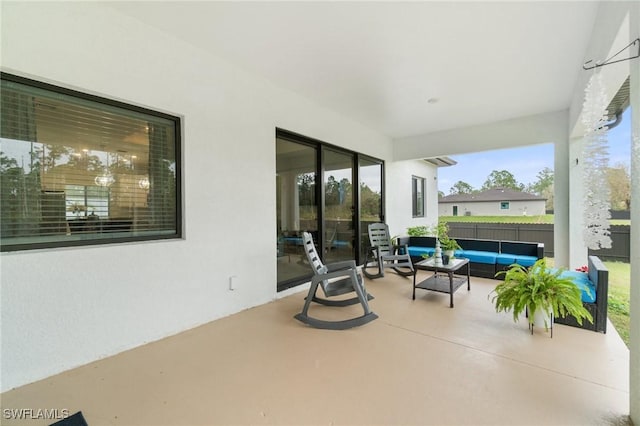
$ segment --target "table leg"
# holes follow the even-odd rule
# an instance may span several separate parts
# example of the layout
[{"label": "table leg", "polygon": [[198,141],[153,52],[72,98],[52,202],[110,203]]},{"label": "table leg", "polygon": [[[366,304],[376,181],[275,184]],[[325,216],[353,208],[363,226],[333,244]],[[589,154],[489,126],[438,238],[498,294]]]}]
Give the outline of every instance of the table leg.
[{"label": "table leg", "polygon": [[467,263],[467,279],[468,291],[470,291],[470,263],[471,262]]},{"label": "table leg", "polygon": [[449,275],[450,285],[450,308],[452,308],[454,307],[453,300],[453,272],[449,272],[448,275]]},{"label": "table leg", "polygon": [[412,300],[416,300],[415,299],[416,283],[417,269],[414,271],[413,282],[413,291]]}]

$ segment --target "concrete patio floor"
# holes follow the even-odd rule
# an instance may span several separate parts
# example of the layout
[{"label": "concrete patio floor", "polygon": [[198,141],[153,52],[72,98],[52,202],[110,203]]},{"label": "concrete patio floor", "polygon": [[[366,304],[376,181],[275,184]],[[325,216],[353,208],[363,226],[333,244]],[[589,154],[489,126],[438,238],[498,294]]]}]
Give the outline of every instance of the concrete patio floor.
[{"label": "concrete patio floor", "polygon": [[[375,296],[370,308],[381,317],[365,326],[345,331],[314,330],[292,318],[301,309],[305,293],[298,293],[278,300],[2,394],[3,425],[44,425],[54,422],[46,419],[7,420],[4,409],[67,409],[71,414],[81,409],[89,425],[228,425],[232,424],[317,425],[427,424],[440,425],[578,425],[627,424],[629,405],[629,352],[610,322],[607,335],[556,324],[553,339],[542,328],[530,336],[524,319],[515,324],[510,314],[497,314],[487,296],[498,281],[472,277],[470,293],[462,286],[455,295],[455,309],[448,308],[448,295],[418,290],[415,302],[411,298],[411,281],[388,271],[384,279],[366,280],[367,290]],[[359,307],[331,308],[316,306],[311,312],[324,318],[359,314]]]}]

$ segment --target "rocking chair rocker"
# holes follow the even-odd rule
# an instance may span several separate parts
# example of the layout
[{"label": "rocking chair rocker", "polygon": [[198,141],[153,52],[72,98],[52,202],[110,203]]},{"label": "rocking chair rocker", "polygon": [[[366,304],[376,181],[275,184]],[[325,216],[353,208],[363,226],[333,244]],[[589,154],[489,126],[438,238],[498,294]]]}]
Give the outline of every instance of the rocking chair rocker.
[{"label": "rocking chair rocker", "polygon": [[[322,329],[341,330],[363,325],[379,317],[369,309],[368,303],[373,297],[367,293],[362,279],[356,268],[355,261],[342,261],[324,265],[318,255],[311,235],[305,231],[303,235],[304,249],[310,264],[314,271],[310,287],[302,312],[294,316],[298,320],[313,327]],[[333,321],[317,319],[309,316],[308,311],[312,301],[326,306],[343,307],[360,303],[365,311],[363,316],[340,321]],[[316,296],[317,289],[320,284],[326,297],[332,297],[355,291],[356,297],[350,299],[334,300],[327,299]]]},{"label": "rocking chair rocker", "polygon": [[[391,267],[400,275],[405,276],[410,276],[414,275],[415,271],[406,245],[400,246],[392,244],[390,237],[388,225],[381,223],[373,223],[368,226],[368,232],[371,246],[366,255],[362,271],[365,276],[371,279],[379,278],[384,276],[384,268]],[[367,271],[370,262],[377,262],[378,272],[373,274]]]}]

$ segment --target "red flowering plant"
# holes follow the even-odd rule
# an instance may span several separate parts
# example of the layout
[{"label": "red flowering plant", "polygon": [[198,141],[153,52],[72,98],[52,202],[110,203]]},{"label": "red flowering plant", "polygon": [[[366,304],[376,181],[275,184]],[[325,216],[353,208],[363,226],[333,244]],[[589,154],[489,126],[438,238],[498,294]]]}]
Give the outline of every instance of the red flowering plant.
[{"label": "red flowering plant", "polygon": [[583,266],[582,266],[578,268],[576,268],[576,271],[581,272],[588,273],[588,267],[589,266],[585,265]]}]

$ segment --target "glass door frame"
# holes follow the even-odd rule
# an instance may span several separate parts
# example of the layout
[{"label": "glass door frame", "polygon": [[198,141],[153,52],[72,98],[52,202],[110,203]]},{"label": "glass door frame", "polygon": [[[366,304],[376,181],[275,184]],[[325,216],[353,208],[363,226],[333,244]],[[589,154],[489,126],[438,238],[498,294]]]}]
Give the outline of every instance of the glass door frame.
[{"label": "glass door frame", "polygon": [[[381,164],[381,221],[384,222],[385,216],[385,167],[384,160],[356,152],[312,138],[283,129],[277,128],[275,134],[276,138],[316,148],[316,181],[315,190],[317,210],[317,234],[315,243],[323,262],[325,257],[322,249],[325,245],[325,236],[327,231],[325,221],[325,168],[324,160],[326,149],[352,156],[352,185],[358,187],[352,190],[354,210],[352,221],[354,236],[354,245],[353,249],[355,264],[360,265],[364,260],[360,237],[362,231],[360,211],[360,164],[362,159]],[[302,284],[309,281],[308,276],[277,283],[277,291],[282,291]]]}]

